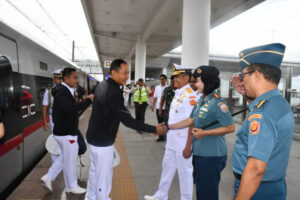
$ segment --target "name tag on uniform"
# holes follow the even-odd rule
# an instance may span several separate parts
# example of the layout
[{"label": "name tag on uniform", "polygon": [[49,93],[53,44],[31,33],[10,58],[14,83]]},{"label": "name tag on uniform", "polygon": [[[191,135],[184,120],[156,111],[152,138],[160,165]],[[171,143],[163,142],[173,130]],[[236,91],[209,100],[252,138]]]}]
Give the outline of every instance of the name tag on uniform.
[{"label": "name tag on uniform", "polygon": [[208,109],[204,107],[200,108],[201,112],[202,111],[208,112]]}]

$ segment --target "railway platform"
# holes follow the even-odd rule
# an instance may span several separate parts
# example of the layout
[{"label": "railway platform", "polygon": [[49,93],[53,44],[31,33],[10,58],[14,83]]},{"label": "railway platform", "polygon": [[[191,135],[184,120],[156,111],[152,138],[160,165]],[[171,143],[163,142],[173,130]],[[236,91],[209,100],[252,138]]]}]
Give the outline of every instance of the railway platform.
[{"label": "railway platform", "polygon": [[[119,165],[114,170],[113,183],[111,195],[111,200],[143,200],[144,194],[153,194],[156,190],[158,186],[161,173],[161,163],[164,153],[165,142],[156,142],[156,138],[149,134],[145,133],[141,135],[136,133],[136,131],[128,128],[121,124],[116,144],[115,145],[120,155],[121,161]],[[49,192],[42,184],[40,179],[47,171],[51,163],[51,159],[48,153],[36,166],[8,198],[10,200],[32,199],[63,200],[77,200],[84,199],[85,195],[78,195],[68,194],[64,192],[64,182],[62,172],[53,183],[53,193]],[[300,193],[300,146],[299,141],[293,140],[287,176],[286,180],[288,189],[287,200],[295,200],[299,199]],[[228,147],[228,158],[227,165],[222,173],[222,177],[220,185],[220,200],[233,200],[233,189],[234,179],[231,168],[231,159],[234,143],[236,139],[234,133],[226,136]],[[81,158],[83,165],[82,167],[78,159],[77,168],[78,184],[83,187],[87,186],[88,175],[89,171],[89,152],[87,151]],[[179,193],[179,183],[177,174],[176,174],[169,192],[169,200],[180,200]],[[82,115],[80,119],[80,130],[85,135],[91,110],[89,107]],[[153,124],[157,123],[155,113],[148,109],[146,113],[146,123]],[[134,115],[134,109],[130,108],[131,113]],[[236,130],[241,126],[236,123]],[[194,200],[196,198],[194,193]]]}]

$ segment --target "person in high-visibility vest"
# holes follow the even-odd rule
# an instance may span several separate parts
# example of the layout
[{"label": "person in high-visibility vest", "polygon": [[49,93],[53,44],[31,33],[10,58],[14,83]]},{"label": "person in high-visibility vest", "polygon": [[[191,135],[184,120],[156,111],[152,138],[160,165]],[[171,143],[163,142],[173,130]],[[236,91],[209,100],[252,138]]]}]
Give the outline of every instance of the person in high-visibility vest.
[{"label": "person in high-visibility vest", "polygon": [[[134,93],[134,97],[135,111],[136,120],[143,122],[145,121],[145,115],[146,109],[148,105],[147,100],[148,102],[148,96],[150,92],[149,88],[146,85],[143,79],[141,78],[137,81],[135,89],[134,87],[131,92]],[[141,134],[140,130],[139,133]]]}]

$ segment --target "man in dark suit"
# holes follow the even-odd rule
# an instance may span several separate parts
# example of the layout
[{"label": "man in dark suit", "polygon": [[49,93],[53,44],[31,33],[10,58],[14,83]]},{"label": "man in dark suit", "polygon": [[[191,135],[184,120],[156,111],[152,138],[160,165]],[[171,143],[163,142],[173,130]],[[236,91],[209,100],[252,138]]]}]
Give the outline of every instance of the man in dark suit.
[{"label": "man in dark suit", "polygon": [[111,190],[113,173],[113,163],[114,157],[113,148],[118,131],[120,123],[121,122],[128,127],[139,131],[143,131],[151,133],[161,134],[167,132],[162,124],[153,126],[145,124],[141,121],[133,119],[130,113],[124,105],[123,91],[122,91],[121,86],[125,85],[129,77],[130,72],[126,62],[120,59],[116,59],[111,63],[110,72],[110,78],[100,83],[97,87],[95,93],[95,100],[93,104],[93,108],[89,123],[89,125],[86,136],[89,148],[90,148],[90,160],[91,164],[89,176],[88,186],[87,199],[106,200],[110,200],[109,194]]},{"label": "man in dark suit", "polygon": [[76,167],[78,151],[78,146],[77,139],[79,131],[78,129],[79,117],[78,112],[87,108],[93,101],[94,95],[89,95],[86,99],[79,103],[76,103],[74,96],[74,88],[76,88],[78,83],[78,79],[77,74],[75,69],[66,67],[62,72],[63,80],[62,84],[58,85],[52,89],[52,94],[54,98],[53,109],[52,115],[53,115],[54,128],[53,132],[54,136],[58,143],[62,151],[61,158],[56,160],[55,162],[62,162],[63,168],[64,178],[66,186],[65,191],[69,193],[70,192],[77,194],[85,193],[87,191],[79,186],[78,186],[77,182]]}]

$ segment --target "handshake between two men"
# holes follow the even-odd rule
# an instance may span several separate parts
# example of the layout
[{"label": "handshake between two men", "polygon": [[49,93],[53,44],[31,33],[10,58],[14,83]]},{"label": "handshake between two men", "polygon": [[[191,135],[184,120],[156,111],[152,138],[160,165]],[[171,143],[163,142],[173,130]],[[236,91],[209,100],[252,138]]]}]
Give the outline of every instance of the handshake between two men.
[{"label": "handshake between two men", "polygon": [[166,125],[164,121],[163,123],[157,124],[156,127],[156,134],[155,132],[154,136],[161,135],[162,135],[166,134],[168,130]]},{"label": "handshake between two men", "polygon": [[[162,135],[167,133],[168,131],[169,130],[178,129],[174,126],[177,126],[175,125],[170,125],[170,128],[164,121],[163,123],[157,124],[156,127],[156,134],[155,132],[154,136],[158,135]],[[200,128],[194,128],[192,125],[190,131],[189,129],[189,134],[190,134],[195,137],[195,138],[200,139],[205,136],[204,130]],[[178,128],[179,129],[183,128],[181,127],[179,128]]]}]

